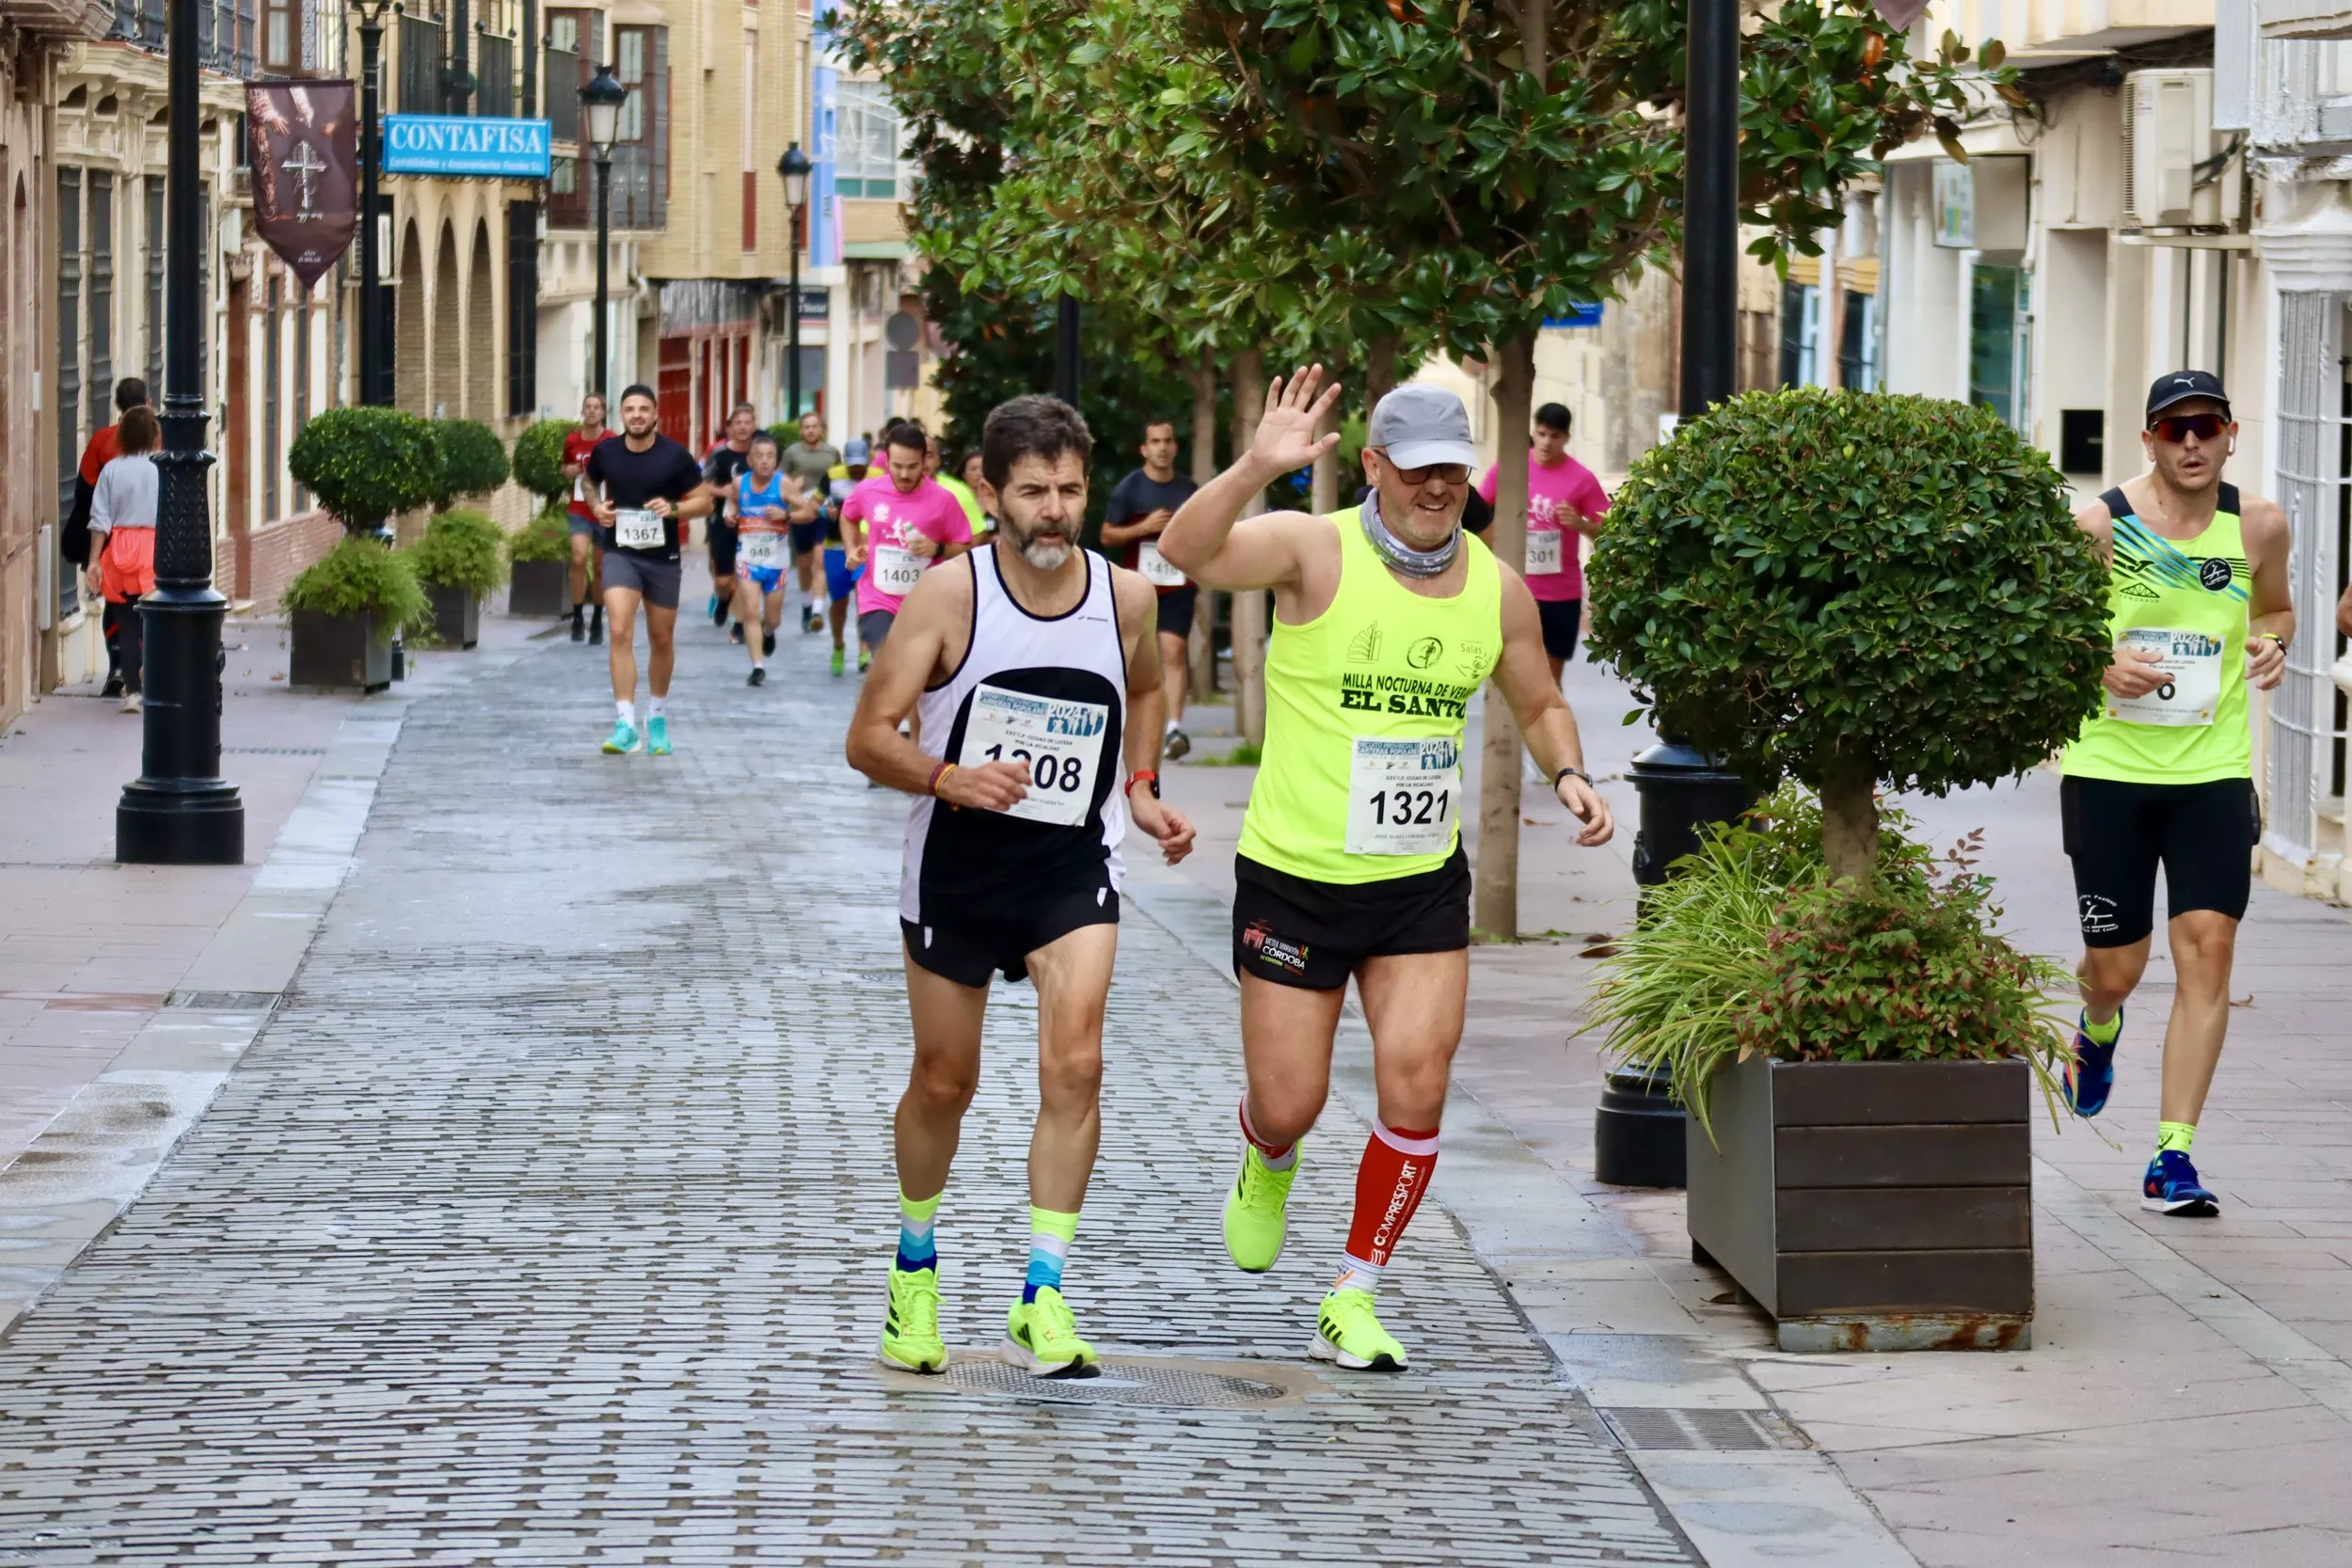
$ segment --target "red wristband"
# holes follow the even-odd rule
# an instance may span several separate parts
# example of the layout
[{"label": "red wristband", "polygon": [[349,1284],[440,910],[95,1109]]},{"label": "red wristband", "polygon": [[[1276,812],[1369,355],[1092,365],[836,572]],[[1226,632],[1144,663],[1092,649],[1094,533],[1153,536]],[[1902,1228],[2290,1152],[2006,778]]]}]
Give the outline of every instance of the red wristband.
[{"label": "red wristband", "polygon": [[1137,783],[1148,783],[1155,799],[1160,798],[1161,793],[1158,775],[1154,769],[1137,769],[1129,775],[1121,794],[1131,794]]}]

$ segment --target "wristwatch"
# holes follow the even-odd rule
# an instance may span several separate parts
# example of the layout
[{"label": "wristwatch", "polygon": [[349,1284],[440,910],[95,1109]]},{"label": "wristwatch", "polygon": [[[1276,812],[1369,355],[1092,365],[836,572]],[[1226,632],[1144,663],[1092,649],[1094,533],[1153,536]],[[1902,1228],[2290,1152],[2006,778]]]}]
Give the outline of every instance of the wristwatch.
[{"label": "wristwatch", "polygon": [[1555,792],[1562,779],[1571,776],[1577,777],[1591,787],[1592,782],[1590,776],[1581,768],[1572,766],[1564,768],[1554,774],[1551,783]]},{"label": "wristwatch", "polygon": [[1150,769],[1138,769],[1129,775],[1121,794],[1131,794],[1136,784],[1141,783],[1148,784],[1151,793],[1156,800],[1162,794],[1158,773]]}]

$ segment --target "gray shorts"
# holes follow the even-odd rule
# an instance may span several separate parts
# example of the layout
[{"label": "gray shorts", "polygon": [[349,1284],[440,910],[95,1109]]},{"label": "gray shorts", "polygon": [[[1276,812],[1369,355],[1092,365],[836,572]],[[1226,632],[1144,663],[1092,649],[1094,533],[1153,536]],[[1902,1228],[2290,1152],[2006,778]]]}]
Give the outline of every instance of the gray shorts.
[{"label": "gray shorts", "polygon": [[872,652],[879,653],[886,641],[895,621],[896,611],[878,610],[861,612],[858,618],[858,631],[861,641]]},{"label": "gray shorts", "polygon": [[639,594],[646,605],[675,610],[680,603],[682,562],[665,562],[609,547],[604,552],[602,583],[607,592],[622,588]]},{"label": "gray shorts", "polygon": [[598,537],[599,526],[592,516],[584,516],[567,510],[566,515],[569,534],[576,536],[587,536],[594,540]]}]

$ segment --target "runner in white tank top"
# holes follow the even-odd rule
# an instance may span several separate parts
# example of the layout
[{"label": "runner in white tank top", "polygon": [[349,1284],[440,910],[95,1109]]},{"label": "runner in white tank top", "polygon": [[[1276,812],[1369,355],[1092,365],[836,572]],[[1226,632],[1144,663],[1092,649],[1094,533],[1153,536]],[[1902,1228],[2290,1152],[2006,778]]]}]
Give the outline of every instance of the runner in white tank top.
[{"label": "runner in white tank top", "polygon": [[[1038,990],[1040,1105],[1030,1153],[1032,1253],[1021,1297],[1009,1313],[1006,1350],[1041,1376],[1091,1376],[1098,1364],[1061,1293],[1062,1271],[1099,1143],[1103,1016],[1116,949],[1121,843],[1130,815],[1173,864],[1191,850],[1193,827],[1160,802],[1156,773],[1163,704],[1152,585],[1076,546],[1092,438],[1075,410],[1053,398],[1029,395],[998,406],[984,427],[982,501],[1001,521],[994,542],[923,577],[906,599],[863,690],[847,746],[850,762],[878,783],[914,794],[899,901],[915,1059],[895,1122],[901,1227],[881,1353],[889,1364],[927,1373],[943,1368],[933,1220],[978,1072],[983,1013],[993,974],[1031,979]],[[899,733],[900,722],[918,711],[920,741]]]}]

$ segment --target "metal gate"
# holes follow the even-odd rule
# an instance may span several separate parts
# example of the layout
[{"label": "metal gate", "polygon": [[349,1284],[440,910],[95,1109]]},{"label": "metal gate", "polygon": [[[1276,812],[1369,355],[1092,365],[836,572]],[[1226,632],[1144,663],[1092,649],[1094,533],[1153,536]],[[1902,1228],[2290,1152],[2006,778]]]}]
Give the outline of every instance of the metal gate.
[{"label": "metal gate", "polygon": [[2320,802],[2342,738],[2329,674],[2339,534],[2345,500],[2346,388],[2342,362],[2346,296],[2333,292],[2280,293],[2278,481],[2290,526],[2289,578],[2297,629],[2280,686],[2271,694],[2267,758],[2267,830],[2264,843],[2275,855],[2300,865],[2309,863],[2318,846]]}]

